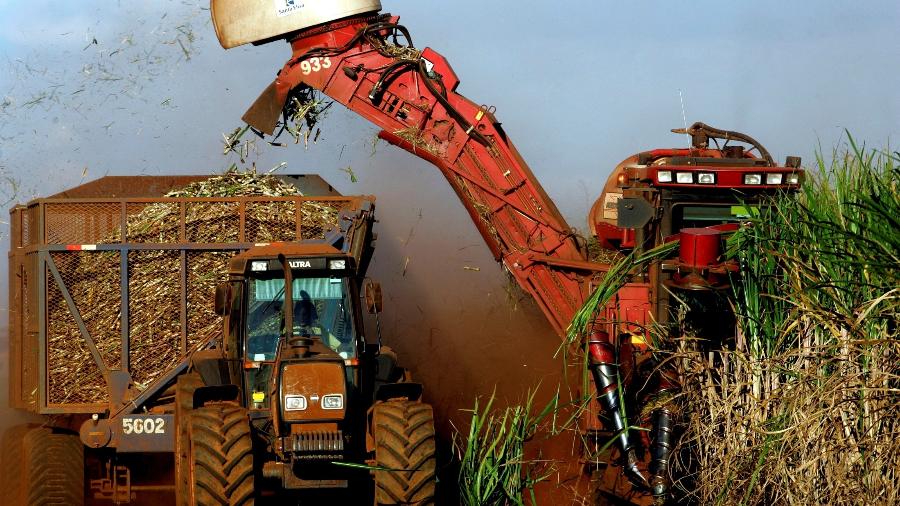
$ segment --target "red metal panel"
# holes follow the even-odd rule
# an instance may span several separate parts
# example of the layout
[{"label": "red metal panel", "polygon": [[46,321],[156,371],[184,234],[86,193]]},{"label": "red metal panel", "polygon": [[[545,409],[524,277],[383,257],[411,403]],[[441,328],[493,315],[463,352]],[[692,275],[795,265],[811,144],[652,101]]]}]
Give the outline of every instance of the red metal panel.
[{"label": "red metal panel", "polygon": [[717,230],[708,228],[685,228],[680,231],[679,257],[680,261],[688,266],[699,268],[707,267],[716,263],[720,253],[721,232]]},{"label": "red metal panel", "polygon": [[649,326],[651,320],[650,287],[649,283],[629,283],[620,289],[616,296],[618,313],[618,321],[621,322],[621,332],[632,332],[641,335],[645,335]]}]

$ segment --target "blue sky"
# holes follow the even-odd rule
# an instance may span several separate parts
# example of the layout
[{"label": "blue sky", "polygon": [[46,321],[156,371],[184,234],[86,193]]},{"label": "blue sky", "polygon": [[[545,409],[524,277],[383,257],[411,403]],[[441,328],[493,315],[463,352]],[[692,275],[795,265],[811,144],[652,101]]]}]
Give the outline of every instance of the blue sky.
[{"label": "blue sky", "polygon": [[[385,10],[399,15],[419,47],[430,46],[445,54],[462,80],[459,90],[475,102],[496,105],[498,118],[537,176],[573,226],[584,228],[584,217],[610,171],[622,159],[639,150],[685,145],[668,129],[682,126],[682,98],[687,124],[700,120],[720,128],[742,131],[760,140],[778,160],[797,154],[809,163],[818,144],[830,151],[846,129],[871,146],[884,146],[900,137],[900,4],[895,1],[740,2],[682,1],[598,2],[427,1],[383,0]],[[240,116],[290,55],[284,43],[221,50],[210,26],[206,3],[187,0],[53,2],[0,0],[0,177],[8,178],[0,193],[0,201],[47,195],[105,174],[204,173],[222,169],[233,161],[222,156],[221,134],[238,127]],[[479,376],[480,360],[520,360],[536,376],[549,369],[518,351],[514,342],[524,332],[548,335],[545,346],[551,355],[556,341],[538,313],[527,305],[514,309],[504,288],[505,281],[446,182],[426,163],[382,143],[371,147],[376,130],[349,112],[334,109],[323,125],[323,140],[306,150],[301,145],[283,149],[264,146],[251,159],[263,171],[286,161],[286,172],[318,172],[344,193],[372,193],[379,198],[381,237],[374,268],[389,295],[386,329],[432,384],[440,384],[432,371],[449,362],[472,384],[492,382]],[[493,321],[493,340],[474,343],[481,357],[441,344],[440,336],[471,331],[462,321]],[[428,353],[419,352],[422,336],[429,336]],[[360,181],[351,184],[346,168],[350,167]],[[462,270],[464,265],[481,267],[481,271]]]},{"label": "blue sky", "polygon": [[[461,91],[475,101],[496,105],[506,130],[573,225],[578,226],[612,166],[632,152],[684,142],[667,131],[682,124],[682,100],[687,123],[699,120],[723,128],[743,131],[761,140],[778,158],[797,153],[809,161],[816,146],[833,147],[844,128],[873,145],[884,145],[900,131],[900,5],[895,2],[566,2],[563,7],[532,8],[528,2],[420,2],[384,0],[385,9],[401,16],[419,46],[428,45],[444,53],[462,79]],[[204,2],[28,2],[0,1],[0,105],[0,141],[0,162],[7,173],[22,180],[23,191],[41,195],[55,189],[31,184],[30,175],[43,170],[59,171],[58,189],[80,181],[86,165],[88,177],[111,173],[193,172],[227,165],[219,155],[220,133],[237,127],[239,115],[271,78],[289,53],[284,43],[222,51],[216,44]],[[368,158],[369,126],[349,113],[338,112],[325,127],[325,142],[308,151],[268,149],[258,157],[260,167],[285,161],[292,167],[331,171],[336,184],[346,175],[335,170],[344,164],[387,164],[382,157]],[[376,170],[355,171],[367,187],[383,179]],[[392,153],[389,158],[427,170],[419,161]],[[42,94],[57,90],[53,99],[27,104]],[[113,76],[102,76],[101,66],[114,68]]]}]

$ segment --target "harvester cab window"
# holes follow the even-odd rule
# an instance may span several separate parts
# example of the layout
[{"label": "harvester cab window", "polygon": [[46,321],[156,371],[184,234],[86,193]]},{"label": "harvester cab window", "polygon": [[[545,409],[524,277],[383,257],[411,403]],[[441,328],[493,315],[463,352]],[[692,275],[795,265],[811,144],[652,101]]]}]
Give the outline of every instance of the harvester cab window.
[{"label": "harvester cab window", "polygon": [[[353,317],[346,278],[294,278],[292,291],[294,335],[316,337],[345,359],[354,358],[356,353],[354,338]],[[254,361],[274,361],[279,340],[284,334],[284,278],[251,278],[249,285],[247,332],[247,357]]]},{"label": "harvester cab window", "polygon": [[673,231],[689,228],[699,228],[728,223],[740,223],[759,215],[760,211],[759,207],[747,205],[736,205],[709,204],[701,205],[675,204],[673,208]]}]

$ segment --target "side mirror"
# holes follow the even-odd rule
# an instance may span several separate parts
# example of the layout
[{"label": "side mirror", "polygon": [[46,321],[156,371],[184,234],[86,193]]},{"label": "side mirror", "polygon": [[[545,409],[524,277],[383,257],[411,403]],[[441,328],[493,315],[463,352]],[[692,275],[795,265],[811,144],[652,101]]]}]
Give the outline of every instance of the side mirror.
[{"label": "side mirror", "polygon": [[382,291],[380,283],[372,281],[369,281],[365,286],[364,295],[368,313],[372,314],[376,314],[381,312],[383,308],[383,304]]},{"label": "side mirror", "polygon": [[215,292],[214,309],[215,313],[221,316],[227,315],[230,311],[231,297],[231,285],[228,283],[222,283],[217,286]]}]

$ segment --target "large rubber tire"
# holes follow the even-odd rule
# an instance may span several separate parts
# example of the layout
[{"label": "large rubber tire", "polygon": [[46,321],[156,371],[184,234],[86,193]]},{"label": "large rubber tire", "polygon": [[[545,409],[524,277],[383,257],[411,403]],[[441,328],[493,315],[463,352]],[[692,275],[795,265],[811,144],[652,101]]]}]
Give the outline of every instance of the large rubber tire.
[{"label": "large rubber tire", "polygon": [[231,402],[213,404],[194,409],[191,414],[190,437],[190,467],[192,474],[190,500],[191,506],[252,506],[254,502],[254,474],[252,444],[247,410]]},{"label": "large rubber tire", "polygon": [[26,433],[23,442],[25,473],[24,485],[26,489],[27,502],[28,506],[55,506],[59,505],[74,506],[84,505],[84,448],[77,434],[55,433],[49,428],[40,427],[32,429]]},{"label": "large rubber tire", "polygon": [[375,458],[377,468],[375,472],[375,502],[379,505],[426,505],[435,503],[436,482],[435,433],[432,407],[421,402],[404,399],[395,399],[376,404],[373,413],[373,433],[375,441]]},{"label": "large rubber tire", "polygon": [[204,384],[198,373],[189,373],[178,376],[176,388],[175,424],[177,429],[175,443],[175,456],[176,506],[189,506],[191,483],[190,458],[190,415],[193,409],[193,395],[195,390]]},{"label": "large rubber tire", "polygon": [[5,431],[0,446],[0,485],[0,492],[10,506],[26,506],[25,497],[25,488],[24,439],[25,435],[36,426],[25,424],[11,427]]}]

